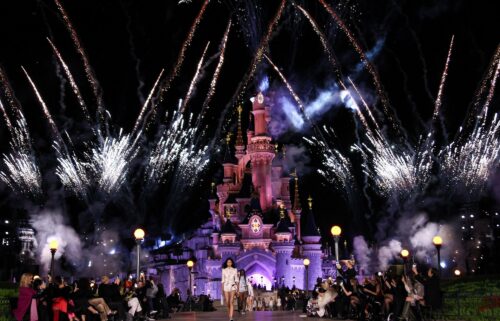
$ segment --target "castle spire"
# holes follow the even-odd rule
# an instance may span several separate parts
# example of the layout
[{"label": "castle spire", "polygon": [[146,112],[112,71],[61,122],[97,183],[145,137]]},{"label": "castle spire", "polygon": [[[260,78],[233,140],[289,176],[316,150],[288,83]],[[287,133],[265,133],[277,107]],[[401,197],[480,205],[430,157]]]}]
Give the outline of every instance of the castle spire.
[{"label": "castle spire", "polygon": [[242,131],[242,126],[241,117],[243,109],[241,105],[240,104],[237,108],[238,114],[238,127],[237,132],[235,145],[238,146],[244,146],[243,136]]},{"label": "castle spire", "polygon": [[300,197],[299,194],[298,175],[296,169],[295,169],[293,174],[291,175],[294,177],[295,183],[295,190],[294,199],[293,210],[294,212],[299,211],[301,211]]}]

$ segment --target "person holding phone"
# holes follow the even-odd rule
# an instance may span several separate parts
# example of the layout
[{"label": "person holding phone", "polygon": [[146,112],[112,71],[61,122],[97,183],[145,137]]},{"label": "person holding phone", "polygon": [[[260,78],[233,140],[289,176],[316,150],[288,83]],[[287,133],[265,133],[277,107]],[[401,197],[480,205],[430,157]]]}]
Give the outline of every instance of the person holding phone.
[{"label": "person holding phone", "polygon": [[222,274],[222,290],[224,294],[224,299],[227,305],[228,309],[228,314],[230,321],[233,321],[234,304],[233,304],[235,293],[237,289],[238,283],[238,274],[234,262],[231,258],[227,258],[223,265]]}]

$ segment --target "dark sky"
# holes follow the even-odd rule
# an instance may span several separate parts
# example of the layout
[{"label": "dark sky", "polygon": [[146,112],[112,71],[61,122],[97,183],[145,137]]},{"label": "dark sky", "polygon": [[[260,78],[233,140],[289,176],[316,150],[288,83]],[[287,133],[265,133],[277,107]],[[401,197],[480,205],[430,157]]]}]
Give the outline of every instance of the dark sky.
[{"label": "dark sky", "polygon": [[[447,131],[453,135],[463,121],[468,106],[500,39],[498,19],[493,1],[434,0],[436,1],[330,1],[368,51],[379,41],[384,45],[373,59],[393,107],[413,143],[425,132],[419,119],[428,124],[451,37],[455,34],[455,45],[444,95],[443,114],[446,120]],[[106,106],[113,116],[113,125],[130,130],[139,112],[141,96],[146,96],[161,68],[170,72],[186,34],[202,3],[197,0],[182,5],[174,1],[107,0],[88,0],[84,1],[62,1],[81,39],[104,93]],[[8,73],[17,96],[23,105],[35,144],[48,171],[53,162],[48,155],[48,128],[33,94],[19,67],[25,66],[39,86],[59,126],[68,130],[75,140],[84,139],[80,124],[83,120],[71,91],[66,87],[63,92],[66,97],[61,100],[60,81],[57,76],[52,53],[45,38],[50,37],[64,56],[89,102],[92,97],[82,66],[53,2],[49,0],[0,1],[0,63]],[[233,17],[234,27],[229,38],[226,59],[209,118],[208,137],[215,132],[213,127],[247,69],[251,58],[270,19],[275,13],[279,0],[246,1],[212,0],[188,51],[181,71],[163,105],[163,109],[173,108],[186,91],[201,53],[208,40],[212,42],[207,56],[215,55],[229,17]],[[323,86],[333,77],[317,37],[305,19],[289,3],[269,45],[269,54],[291,81],[300,96],[307,100],[316,87]],[[192,200],[171,210],[165,208],[164,193],[174,193],[168,187],[160,189],[151,199],[153,204],[146,207],[136,204],[128,209],[129,201],[115,199],[106,209],[115,216],[126,214],[133,217],[126,223],[132,225],[138,222],[148,225],[169,222],[175,232],[184,230],[205,215],[205,200],[211,180],[220,178],[219,155],[214,152],[213,163],[198,186],[181,200]],[[333,222],[341,224],[353,233],[368,232],[376,221],[375,217],[365,226],[359,224],[365,212],[378,213],[384,211],[383,201],[377,199],[371,207],[365,199],[356,211],[350,208],[340,192],[314,173],[318,163],[313,154],[304,156],[302,187],[304,205],[309,192],[316,200],[316,218],[325,232]],[[347,75],[360,63],[358,55],[324,9],[315,0],[297,1],[307,9],[325,32]],[[336,147],[344,151],[356,140],[352,113],[341,108],[333,108],[317,123],[331,125],[337,133]],[[72,213],[74,223],[79,221],[75,216],[85,212],[85,205],[70,197],[53,196],[48,192],[47,203],[54,207],[63,202]],[[22,211],[17,198],[7,187],[1,187],[2,211],[11,212]],[[193,100],[192,111],[197,114],[213,69],[212,62]],[[262,63],[257,70],[257,82],[263,74],[269,74],[274,89],[283,86],[268,65]],[[356,78],[362,88],[373,95],[373,87],[367,72],[361,72]],[[8,132],[0,126],[1,152],[7,152]],[[286,143],[295,142],[304,133],[288,133],[279,142]],[[45,174],[48,191],[60,190],[51,175]],[[253,81],[245,97],[256,93]],[[193,213],[194,220],[186,221],[184,212]],[[250,104],[246,102],[244,106],[247,112]]]}]

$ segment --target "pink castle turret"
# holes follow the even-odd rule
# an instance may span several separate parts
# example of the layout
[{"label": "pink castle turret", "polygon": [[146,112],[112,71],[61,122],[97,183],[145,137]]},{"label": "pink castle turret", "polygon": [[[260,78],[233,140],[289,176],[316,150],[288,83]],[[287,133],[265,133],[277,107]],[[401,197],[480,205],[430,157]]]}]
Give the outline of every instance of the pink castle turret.
[{"label": "pink castle turret", "polygon": [[259,93],[253,103],[252,112],[254,116],[254,135],[248,143],[248,154],[249,154],[253,170],[252,181],[260,196],[260,204],[263,211],[268,210],[272,205],[272,192],[271,175],[272,161],[275,156],[274,146],[271,143],[271,137],[269,136],[267,126],[269,118],[269,112],[268,107],[265,106],[265,99],[263,94]]}]

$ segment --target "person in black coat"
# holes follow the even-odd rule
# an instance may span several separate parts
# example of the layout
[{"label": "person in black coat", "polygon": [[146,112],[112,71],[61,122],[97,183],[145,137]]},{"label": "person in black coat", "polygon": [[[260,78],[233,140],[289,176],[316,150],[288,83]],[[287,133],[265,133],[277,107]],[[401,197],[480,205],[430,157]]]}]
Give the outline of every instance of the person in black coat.
[{"label": "person in black coat", "polygon": [[424,285],[424,299],[425,305],[434,309],[440,309],[442,306],[442,301],[440,283],[440,279],[436,269],[431,267],[427,271],[426,275],[419,274],[415,266],[413,269],[413,271],[417,280]]},{"label": "person in black coat", "polygon": [[112,310],[116,310],[119,318],[119,320],[125,320],[126,316],[126,309],[125,302],[123,298],[120,293],[119,285],[115,283],[111,283],[108,276],[103,276],[101,279],[102,283],[98,286],[98,295],[104,299],[104,300]]}]

